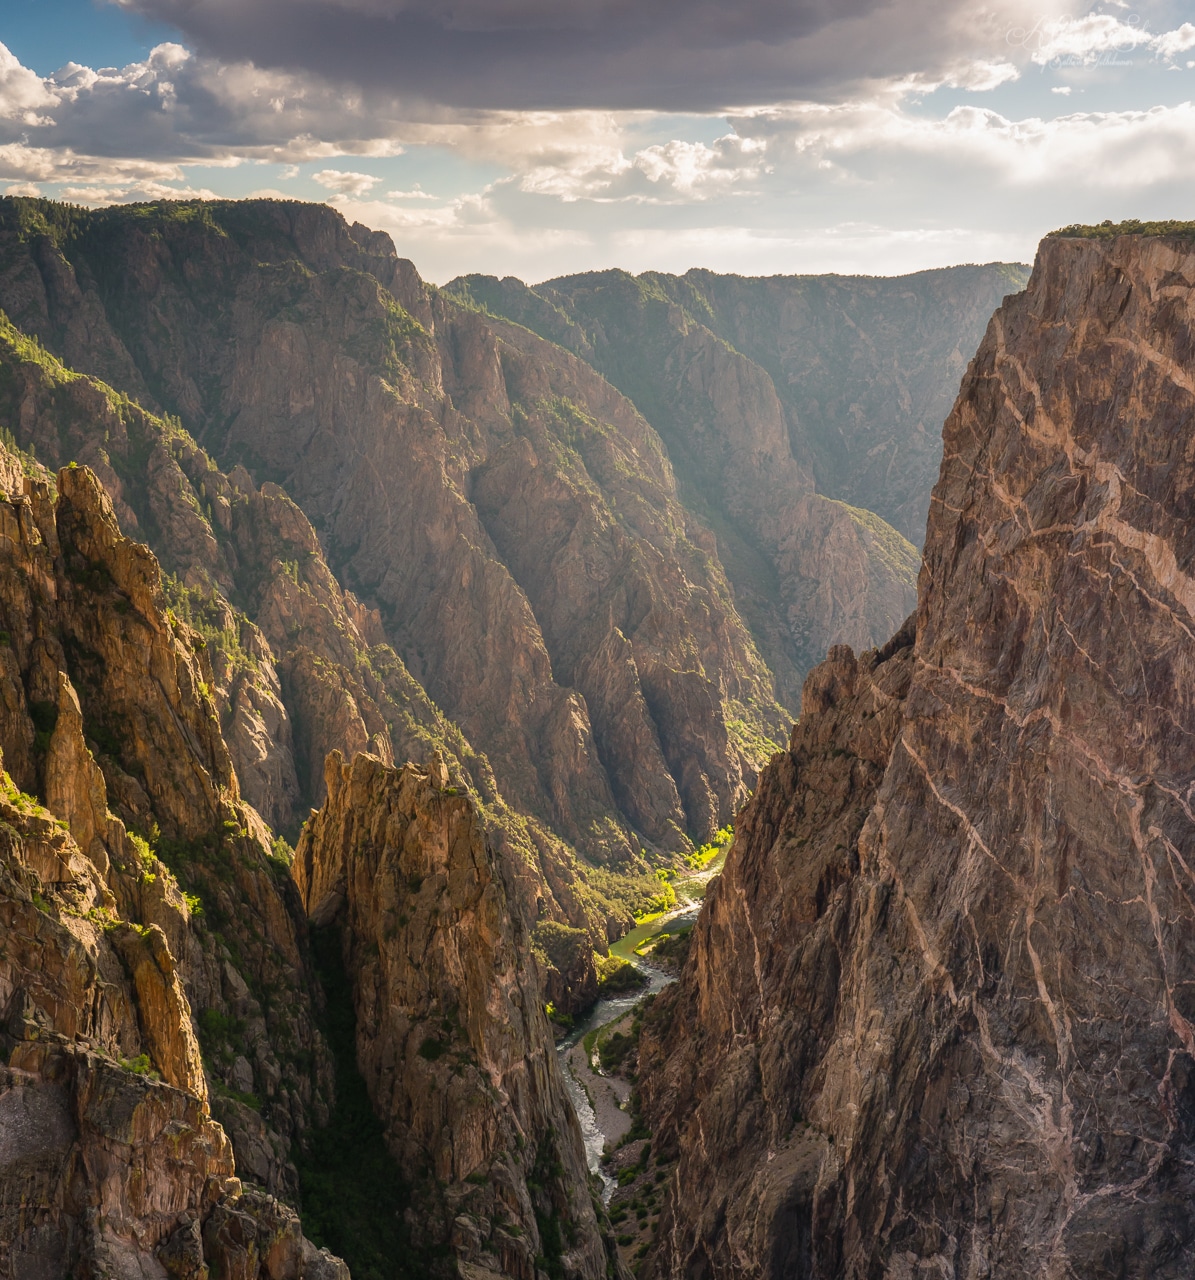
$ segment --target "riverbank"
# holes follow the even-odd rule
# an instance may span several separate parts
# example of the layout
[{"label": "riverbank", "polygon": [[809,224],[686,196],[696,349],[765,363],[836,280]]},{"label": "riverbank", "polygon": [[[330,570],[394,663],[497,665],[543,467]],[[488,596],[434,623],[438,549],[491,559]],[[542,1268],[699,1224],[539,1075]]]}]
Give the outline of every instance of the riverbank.
[{"label": "riverbank", "polygon": [[[630,1100],[631,1083],[620,1076],[609,1076],[596,1072],[587,1046],[588,1034],[565,1054],[566,1069],[583,1089],[593,1111],[595,1124],[603,1139],[603,1151],[615,1147],[632,1127],[632,1120],[627,1108]],[[634,1013],[629,1012],[604,1025],[612,1030],[628,1030]]]}]

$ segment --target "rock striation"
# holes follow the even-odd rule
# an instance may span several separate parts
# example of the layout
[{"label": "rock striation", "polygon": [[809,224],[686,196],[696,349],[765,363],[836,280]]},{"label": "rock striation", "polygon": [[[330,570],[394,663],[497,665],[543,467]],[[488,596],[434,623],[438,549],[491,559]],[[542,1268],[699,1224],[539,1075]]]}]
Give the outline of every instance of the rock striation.
[{"label": "rock striation", "polygon": [[335,751],[327,760],[327,800],[305,828],[295,855],[294,875],[313,925],[339,930],[345,972],[352,975],[358,1065],[392,1153],[402,1168],[413,1173],[415,1200],[408,1214],[417,1245],[450,1250],[465,1277],[499,1274],[525,1280],[547,1273],[596,1280],[608,1274],[607,1251],[598,1227],[579,1126],[566,1094],[530,948],[530,930],[514,909],[503,859],[492,849],[472,800],[450,785],[447,767],[437,754],[424,770],[409,764],[398,770],[369,755],[357,755],[350,765]]},{"label": "rock striation", "polygon": [[677,1161],[650,1268],[653,1275],[871,1277],[1184,1277],[1195,1263],[1192,1193],[1191,878],[1195,825],[1190,804],[1193,476],[1183,424],[1190,416],[1195,249],[1189,235],[1119,235],[1109,229],[1043,241],[1027,292],[1006,300],[991,322],[946,426],[914,621],[882,649],[859,656],[839,648],[809,677],[792,746],[767,768],[698,924],[681,982],[654,1002],[640,1038],[640,1080],[657,1147]]}]

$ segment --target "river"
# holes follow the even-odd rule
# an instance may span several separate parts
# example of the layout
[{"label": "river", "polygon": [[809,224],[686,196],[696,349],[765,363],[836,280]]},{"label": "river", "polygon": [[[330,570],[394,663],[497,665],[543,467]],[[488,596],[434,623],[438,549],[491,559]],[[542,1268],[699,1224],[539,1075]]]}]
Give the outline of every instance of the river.
[{"label": "river", "polygon": [[633,962],[648,978],[647,985],[628,995],[598,1000],[589,1013],[558,1046],[565,1085],[580,1122],[589,1169],[601,1177],[603,1184],[603,1202],[608,1203],[616,1184],[601,1168],[601,1159],[608,1141],[612,1144],[630,1127],[630,1118],[620,1107],[629,1095],[629,1085],[622,1081],[595,1075],[589,1067],[582,1043],[587,1034],[621,1018],[646,996],[657,992],[673,981],[673,977],[636,954],[634,949],[663,930],[694,923],[701,903],[690,898],[670,912],[636,928],[611,947],[611,953]]}]

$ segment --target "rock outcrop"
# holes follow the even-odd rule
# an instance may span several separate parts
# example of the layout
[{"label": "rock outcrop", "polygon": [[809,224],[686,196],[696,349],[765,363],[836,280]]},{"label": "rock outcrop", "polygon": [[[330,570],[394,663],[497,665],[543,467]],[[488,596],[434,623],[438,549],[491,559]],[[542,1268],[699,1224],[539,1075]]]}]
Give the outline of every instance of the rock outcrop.
[{"label": "rock outcrop", "polygon": [[651,1267],[652,1275],[870,1277],[1185,1277],[1195,1265],[1192,990],[1194,820],[1189,799],[1194,597],[1189,586],[1195,488],[1184,425],[1190,416],[1195,249],[1189,234],[1123,235],[1103,229],[1044,241],[1028,288],[997,311],[945,427],[945,454],[931,512],[915,625],[878,653],[836,652],[810,676],[792,748],[769,766],[739,827],[723,878],[707,899],[680,984],[656,999],[639,1042],[644,1101],[658,1148],[677,1161]]},{"label": "rock outcrop", "polygon": [[365,754],[347,764],[334,752],[327,760],[327,801],[306,826],[296,853],[294,874],[313,925],[339,930],[345,971],[352,976],[358,1065],[396,1161],[412,1175],[414,1202],[408,1213],[417,1244],[451,1249],[463,1277],[503,1275],[530,1280],[543,1273],[597,1280],[609,1273],[576,1117],[567,1099],[531,951],[528,927],[514,909],[501,856],[491,847],[472,801],[449,784],[448,768],[437,754],[423,770],[409,763],[399,771]]},{"label": "rock outcrop", "polygon": [[[207,1266],[246,1277],[335,1276],[344,1268],[304,1240],[295,1211],[273,1199],[298,1192],[291,1143],[328,1108],[333,1085],[327,1053],[314,1026],[301,911],[288,877],[273,870],[261,820],[242,803],[210,691],[211,672],[199,637],[168,614],[155,557],[121,533],[108,497],[91,470],[67,468],[52,483],[35,464],[0,448],[0,751],[5,769],[0,807],[0,1116],[0,1273],[118,1276],[171,1273],[199,1277]],[[244,1193],[235,1169],[265,1189]],[[247,1226],[231,1234],[218,1226],[231,1216]],[[235,1026],[236,1053],[224,1041]]]}]

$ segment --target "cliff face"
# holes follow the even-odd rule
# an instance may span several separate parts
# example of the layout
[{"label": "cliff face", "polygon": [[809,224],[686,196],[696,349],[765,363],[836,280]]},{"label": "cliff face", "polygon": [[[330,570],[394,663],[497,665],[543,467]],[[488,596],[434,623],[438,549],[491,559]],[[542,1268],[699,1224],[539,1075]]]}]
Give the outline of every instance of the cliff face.
[{"label": "cliff face", "polygon": [[811,676],[792,749],[768,768],[701,920],[681,984],[658,999],[640,1049],[646,1104],[661,1146],[679,1161],[653,1264],[656,1274],[850,1276],[1187,1276],[1195,1262],[1192,1187],[1191,878],[1195,833],[1189,802],[1192,474],[1183,424],[1189,415],[1195,252],[1185,238],[1047,239],[1027,290],[996,313],[946,426],[944,461],[931,512],[912,649],[906,635],[862,660],[838,651]]},{"label": "cliff face", "polygon": [[754,280],[693,270],[683,277],[611,271],[557,279],[530,289],[515,280],[473,276],[454,281],[448,290],[504,314],[584,357],[625,393],[660,433],[678,474],[682,499],[710,523],[739,608],[777,680],[783,702],[795,706],[805,673],[837,642],[864,647],[884,641],[914,606],[917,545],[924,536],[927,502],[940,457],[939,423],[948,411],[966,360],[1002,294],[1023,286],[1024,269],[996,264],[892,279],[783,277]]},{"label": "cliff face", "polygon": [[[125,529],[152,544],[168,572],[162,583],[172,616],[195,631],[210,669],[199,682],[207,683],[242,794],[274,828],[293,835],[305,799],[323,794],[323,761],[330,750],[371,751],[386,760],[420,758],[441,749],[456,779],[484,804],[487,825],[520,867],[518,895],[531,912],[588,942],[573,948],[563,971],[547,962],[556,1002],[564,1011],[579,1007],[596,981],[592,952],[629,921],[631,905],[658,889],[658,880],[640,870],[591,886],[584,863],[548,827],[512,810],[499,790],[488,760],[432,702],[385,639],[379,618],[336,582],[309,521],[282,489],[269,482],[258,487],[242,466],[225,475],[179,426],[148,413],[94,380],[71,372],[9,325],[0,322],[0,415],[22,426],[22,438],[42,459],[85,462],[101,478]],[[14,770],[25,768],[16,743],[9,745]]]},{"label": "cliff face", "polygon": [[[769,672],[739,616],[709,532],[679,502],[665,449],[633,407],[586,364],[515,326],[487,319],[426,287],[388,242],[321,207],[264,202],[71,215],[50,206],[9,201],[0,231],[0,301],[20,330],[31,332],[75,368],[102,376],[149,408],[173,412],[228,472],[239,464],[257,485],[279,481],[314,524],[333,573],[378,610],[378,637],[392,642],[416,680],[490,762],[505,800],[595,861],[633,864],[641,837],[664,849],[683,850],[729,820],[786,723]],[[319,794],[322,752],[311,750],[295,775]],[[339,690],[315,691],[307,678],[303,705],[325,707]],[[300,719],[281,670],[283,703]],[[322,743],[356,751],[365,742]]]},{"label": "cliff face", "polygon": [[1030,270],[1023,264],[994,263],[939,269],[890,278],[837,276],[744,278],[694,270],[681,277],[655,276],[678,302],[702,316],[713,332],[765,369],[787,414],[794,453],[811,469],[819,493],[877,514],[918,548],[925,538],[930,491],[937,477],[941,453],[940,425],[950,411],[962,376],[992,314],[1006,295],[1024,289]]},{"label": "cliff face", "polygon": [[[196,635],[167,615],[156,561],[143,547],[122,537],[110,503],[92,472],[82,468],[59,473],[56,493],[7,450],[0,450],[0,689],[0,749],[5,769],[0,805],[0,1016],[0,1275],[138,1276],[164,1265],[175,1275],[199,1277],[207,1266],[243,1276],[343,1276],[344,1266],[303,1239],[296,1214],[268,1194],[295,1195],[291,1139],[326,1107],[332,1088],[326,1052],[313,1026],[302,927],[292,890],[271,871],[259,819],[242,804],[209,691],[211,673]],[[246,1193],[233,1173],[236,1166],[267,1190]],[[237,1026],[236,1053],[213,1030]],[[160,858],[138,832],[152,832]]]},{"label": "cliff face", "polygon": [[419,1179],[409,1217],[417,1243],[450,1248],[465,1276],[500,1274],[530,1280],[540,1272],[597,1280],[607,1274],[606,1252],[597,1224],[577,1119],[567,1099],[530,949],[530,936],[508,893],[509,870],[489,843],[473,803],[449,784],[448,770],[437,754],[425,771],[409,764],[398,771],[364,754],[347,766],[336,752],[327,761],[327,801],[307,825],[296,853],[295,876],[313,924],[338,930],[356,1012],[357,1059],[376,1113],[382,1118],[388,1145],[399,1164]]}]

